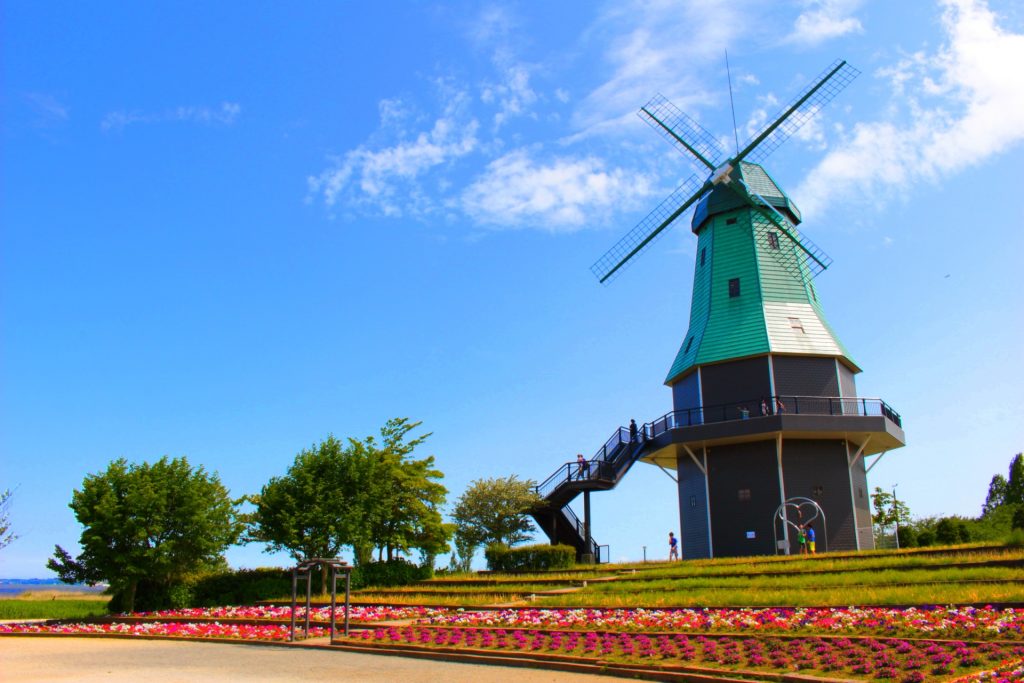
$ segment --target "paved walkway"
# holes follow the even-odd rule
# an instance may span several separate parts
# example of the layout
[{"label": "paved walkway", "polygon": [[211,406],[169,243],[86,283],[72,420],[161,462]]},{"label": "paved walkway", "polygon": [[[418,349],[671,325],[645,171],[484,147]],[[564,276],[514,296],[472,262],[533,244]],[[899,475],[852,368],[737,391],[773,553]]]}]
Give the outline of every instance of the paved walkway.
[{"label": "paved walkway", "polygon": [[228,683],[293,682],[329,682],[482,683],[509,681],[528,683],[607,683],[621,678],[530,669],[440,662],[417,659],[345,652],[231,644],[91,638],[0,637],[0,678],[4,683],[37,682],[92,682],[131,681],[135,683],[191,683],[195,681],[215,681]]}]

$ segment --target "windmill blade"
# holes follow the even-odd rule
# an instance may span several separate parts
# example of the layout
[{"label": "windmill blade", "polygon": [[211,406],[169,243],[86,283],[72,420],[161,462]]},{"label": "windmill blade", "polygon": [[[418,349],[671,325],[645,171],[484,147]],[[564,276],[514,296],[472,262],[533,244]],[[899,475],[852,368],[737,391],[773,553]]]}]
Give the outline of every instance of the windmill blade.
[{"label": "windmill blade", "polygon": [[656,208],[591,266],[591,270],[601,283],[605,283],[622,269],[633,257],[646,250],[663,231],[711,188],[710,182],[700,180],[695,174],[686,180]]},{"label": "windmill blade", "polygon": [[837,60],[807,86],[777,115],[772,123],[766,126],[747,143],[736,159],[759,163],[765,159],[813,117],[861,73],[843,60]]},{"label": "windmill blade", "polygon": [[638,115],[661,135],[682,152],[695,158],[710,170],[716,169],[726,153],[714,136],[661,95],[659,93],[638,111]]},{"label": "windmill blade", "polygon": [[791,248],[781,249],[778,241],[768,251],[793,275],[806,282],[816,277],[831,265],[832,259],[808,238],[799,233],[795,225],[764,198],[751,190],[744,181],[738,180],[737,184],[743,187],[744,192],[731,185],[729,186],[756,209],[761,220],[753,219],[752,224],[756,239],[770,245],[772,240],[768,233],[775,233],[775,240],[785,240]]}]

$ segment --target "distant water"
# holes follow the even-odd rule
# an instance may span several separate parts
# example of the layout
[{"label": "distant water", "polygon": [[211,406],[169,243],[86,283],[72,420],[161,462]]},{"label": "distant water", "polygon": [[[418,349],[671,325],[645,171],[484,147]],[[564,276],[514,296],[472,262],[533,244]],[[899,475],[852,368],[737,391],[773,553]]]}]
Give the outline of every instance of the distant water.
[{"label": "distant water", "polygon": [[106,589],[106,585],[89,586],[82,584],[65,584],[56,579],[0,579],[0,597],[11,597],[26,591],[33,591],[56,590],[72,592],[99,593]]}]

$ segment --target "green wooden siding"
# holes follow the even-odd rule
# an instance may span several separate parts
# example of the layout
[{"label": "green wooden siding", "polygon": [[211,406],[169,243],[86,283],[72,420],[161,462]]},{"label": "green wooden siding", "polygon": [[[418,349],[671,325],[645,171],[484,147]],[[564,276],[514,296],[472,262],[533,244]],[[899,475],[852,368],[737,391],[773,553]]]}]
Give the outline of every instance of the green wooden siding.
[{"label": "green wooden siding", "polygon": [[[694,364],[701,345],[710,312],[710,297],[714,248],[711,230],[702,230],[698,236],[691,303],[689,327],[665,382],[667,382],[682,374]],[[704,265],[700,265],[702,250],[704,254]]]},{"label": "green wooden siding", "polygon": [[[804,303],[809,301],[810,297],[803,282],[784,264],[789,263],[797,263],[801,253],[796,245],[778,230],[774,230],[774,225],[766,218],[758,213],[751,211],[753,221],[776,233],[779,249],[772,249],[766,234],[757,238],[757,258],[763,297],[765,301],[794,302]],[[794,227],[793,232],[797,234]]]},{"label": "green wooden siding", "polygon": [[[714,216],[711,227],[714,246],[712,254],[712,280],[709,300],[711,312],[696,359],[698,365],[768,352],[768,341],[763,314],[756,252],[751,230],[749,208]],[[728,281],[735,278],[740,280],[740,296],[729,297]],[[727,224],[729,218],[736,218],[737,222],[731,225]]]}]

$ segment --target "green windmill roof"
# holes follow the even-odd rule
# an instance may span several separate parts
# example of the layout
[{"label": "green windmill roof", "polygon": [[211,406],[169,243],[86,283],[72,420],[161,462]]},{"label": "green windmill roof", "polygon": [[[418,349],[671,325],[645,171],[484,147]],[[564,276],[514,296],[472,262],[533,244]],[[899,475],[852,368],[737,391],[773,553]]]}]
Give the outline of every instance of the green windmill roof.
[{"label": "green windmill roof", "polygon": [[[773,206],[781,211],[785,211],[794,224],[798,224],[803,220],[800,211],[787,195],[760,165],[740,161],[739,168],[733,171],[732,176],[741,178],[750,190],[764,198]],[[698,232],[710,216],[748,206],[746,201],[735,192],[722,185],[717,185],[696,205],[691,224],[694,233]]]}]

